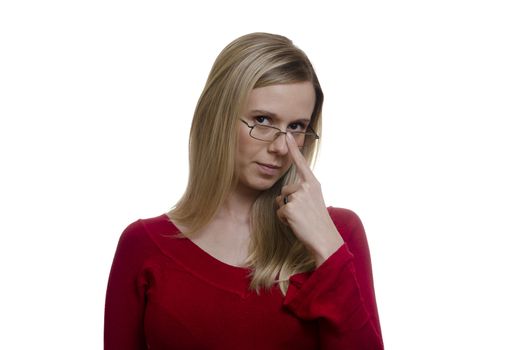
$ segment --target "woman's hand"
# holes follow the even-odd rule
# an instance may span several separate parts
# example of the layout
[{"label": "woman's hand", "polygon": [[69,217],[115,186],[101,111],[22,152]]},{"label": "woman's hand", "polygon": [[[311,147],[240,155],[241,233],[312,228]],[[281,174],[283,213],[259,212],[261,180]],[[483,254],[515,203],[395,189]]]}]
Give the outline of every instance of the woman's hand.
[{"label": "woman's hand", "polygon": [[300,182],[282,187],[281,195],[276,198],[276,202],[278,207],[277,214],[280,220],[289,225],[294,233],[307,247],[313,253],[317,268],[344,243],[344,242],[332,220],[325,205],[320,184],[316,178],[298,147],[291,134],[287,132],[286,141],[289,153],[296,167]]}]

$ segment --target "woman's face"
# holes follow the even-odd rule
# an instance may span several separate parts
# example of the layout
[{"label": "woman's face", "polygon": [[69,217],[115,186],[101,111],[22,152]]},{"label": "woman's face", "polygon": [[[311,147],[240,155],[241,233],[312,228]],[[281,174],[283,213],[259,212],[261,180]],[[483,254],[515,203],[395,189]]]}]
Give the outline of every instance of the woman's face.
[{"label": "woman's face", "polygon": [[[251,126],[259,124],[273,126],[283,131],[306,131],[315,105],[315,91],[312,82],[273,85],[254,89],[250,93],[248,103],[241,117]],[[292,161],[289,155],[285,134],[281,134],[278,138],[271,142],[262,141],[252,138],[249,133],[251,129],[240,120],[238,132],[238,145],[236,161],[236,170],[239,177],[239,189],[254,191],[261,191],[269,189],[291,166]]]}]

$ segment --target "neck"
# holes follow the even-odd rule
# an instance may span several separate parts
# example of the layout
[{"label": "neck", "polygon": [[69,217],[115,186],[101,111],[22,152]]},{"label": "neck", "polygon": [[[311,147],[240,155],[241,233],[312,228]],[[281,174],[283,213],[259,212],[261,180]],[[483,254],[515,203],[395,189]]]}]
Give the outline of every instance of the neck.
[{"label": "neck", "polygon": [[246,189],[238,187],[232,190],[217,213],[217,218],[227,219],[233,222],[238,223],[245,224],[249,223],[250,211],[253,204],[260,193],[261,192]]}]

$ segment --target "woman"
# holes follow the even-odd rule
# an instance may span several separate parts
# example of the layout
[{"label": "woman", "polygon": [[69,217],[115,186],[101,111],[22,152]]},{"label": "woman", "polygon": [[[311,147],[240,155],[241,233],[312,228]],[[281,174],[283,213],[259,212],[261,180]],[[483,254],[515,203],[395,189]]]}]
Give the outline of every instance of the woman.
[{"label": "woman", "polygon": [[309,165],[314,159],[320,131],[323,93],[308,57],[285,37],[263,33],[254,33],[237,38],[221,52],[214,64],[196,108],[190,135],[190,173],[186,192],[174,208],[166,214],[132,223],[124,231],[119,242],[110,274],[105,309],[105,349],[383,349],[373,286],[369,251],[362,224],[352,211],[325,206],[320,186]]}]

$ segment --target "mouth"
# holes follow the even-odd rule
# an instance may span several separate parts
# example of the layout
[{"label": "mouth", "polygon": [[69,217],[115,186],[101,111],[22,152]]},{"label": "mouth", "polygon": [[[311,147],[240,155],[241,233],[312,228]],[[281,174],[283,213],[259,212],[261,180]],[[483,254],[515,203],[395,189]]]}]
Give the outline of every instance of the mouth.
[{"label": "mouth", "polygon": [[257,162],[258,167],[263,175],[274,176],[279,174],[282,167],[274,164],[270,164]]},{"label": "mouth", "polygon": [[266,167],[272,169],[280,169],[281,167],[282,166],[272,164],[262,163],[256,162],[261,166]]}]

